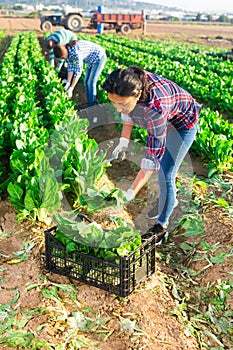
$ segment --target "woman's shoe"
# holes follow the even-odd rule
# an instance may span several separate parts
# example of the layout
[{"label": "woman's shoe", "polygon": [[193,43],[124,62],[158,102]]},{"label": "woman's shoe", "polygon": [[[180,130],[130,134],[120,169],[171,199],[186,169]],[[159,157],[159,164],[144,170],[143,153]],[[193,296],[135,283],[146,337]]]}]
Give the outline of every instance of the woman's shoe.
[{"label": "woman's shoe", "polygon": [[160,245],[161,244],[166,240],[168,236],[168,232],[167,229],[162,226],[162,225],[158,223],[158,224],[153,225],[145,234],[142,234],[142,240],[147,240],[153,236],[155,236],[157,237],[156,241],[156,245]]}]

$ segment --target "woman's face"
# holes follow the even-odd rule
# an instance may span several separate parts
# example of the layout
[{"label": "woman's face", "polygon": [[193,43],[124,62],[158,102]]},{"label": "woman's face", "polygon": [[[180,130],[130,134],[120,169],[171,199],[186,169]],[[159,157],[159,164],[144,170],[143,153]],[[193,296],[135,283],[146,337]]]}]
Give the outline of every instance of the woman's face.
[{"label": "woman's face", "polygon": [[113,93],[108,93],[108,96],[110,101],[114,106],[118,112],[120,112],[124,114],[128,114],[134,109],[141,94],[141,91],[137,97],[131,96],[127,97],[123,97]]}]

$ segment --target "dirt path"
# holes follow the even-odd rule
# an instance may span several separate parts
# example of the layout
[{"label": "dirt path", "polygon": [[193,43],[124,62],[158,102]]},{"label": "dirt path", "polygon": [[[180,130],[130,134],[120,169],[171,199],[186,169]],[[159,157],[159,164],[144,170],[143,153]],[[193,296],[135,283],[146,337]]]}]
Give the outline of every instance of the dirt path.
[{"label": "dirt path", "polygon": [[[146,27],[146,35],[156,39],[162,39],[166,40],[168,39],[185,40],[192,43],[197,43],[214,46],[220,48],[231,48],[233,45],[233,25],[217,24],[201,24],[179,23],[147,22]],[[7,30],[11,35],[19,31],[30,30],[35,30],[42,35],[43,33],[40,29],[40,19],[24,18],[20,18],[0,17],[0,29]],[[88,28],[89,19],[86,19],[82,33],[88,33],[91,35],[95,35],[97,31]],[[131,32],[130,36],[134,37],[142,34],[142,29],[138,30],[135,30]],[[54,31],[60,28],[61,27],[54,27]],[[116,33],[113,29],[111,32]]]}]

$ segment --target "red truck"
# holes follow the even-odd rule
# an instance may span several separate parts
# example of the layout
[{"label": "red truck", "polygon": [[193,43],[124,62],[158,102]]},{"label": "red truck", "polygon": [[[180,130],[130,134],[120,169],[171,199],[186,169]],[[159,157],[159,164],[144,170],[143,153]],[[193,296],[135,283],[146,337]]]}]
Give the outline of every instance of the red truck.
[{"label": "red truck", "polygon": [[117,33],[118,32],[122,32],[124,34],[128,34],[130,33],[132,29],[144,28],[145,19],[144,12],[140,14],[121,14],[103,13],[99,13],[98,11],[93,14],[93,15],[90,22],[90,28],[92,28],[97,29],[99,24],[103,24],[105,30],[106,29],[115,29]]}]

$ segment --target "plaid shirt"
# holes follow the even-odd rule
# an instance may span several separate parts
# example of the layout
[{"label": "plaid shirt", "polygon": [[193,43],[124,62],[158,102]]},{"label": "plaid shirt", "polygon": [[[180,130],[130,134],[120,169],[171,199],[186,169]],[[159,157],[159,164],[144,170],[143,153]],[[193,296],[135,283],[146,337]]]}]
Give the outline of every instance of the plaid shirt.
[{"label": "plaid shirt", "polygon": [[68,72],[71,71],[75,72],[73,77],[78,78],[81,76],[83,68],[83,63],[87,63],[88,67],[88,68],[92,66],[92,64],[98,62],[103,55],[105,55],[105,49],[103,48],[99,45],[90,41],[84,40],[79,40],[77,44],[72,47],[68,47],[69,54],[68,55]]},{"label": "plaid shirt", "polygon": [[145,157],[141,165],[142,167],[146,168],[147,159],[153,161],[153,169],[159,169],[159,165],[164,153],[167,133],[167,129],[169,122],[178,130],[190,129],[197,123],[201,107],[190,94],[175,83],[161,76],[147,72],[145,72],[149,81],[150,87],[147,100],[145,101],[140,100],[134,110],[128,115],[120,115],[123,121],[139,125],[140,127],[148,130],[148,134],[146,144],[146,148]]}]

